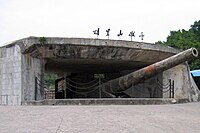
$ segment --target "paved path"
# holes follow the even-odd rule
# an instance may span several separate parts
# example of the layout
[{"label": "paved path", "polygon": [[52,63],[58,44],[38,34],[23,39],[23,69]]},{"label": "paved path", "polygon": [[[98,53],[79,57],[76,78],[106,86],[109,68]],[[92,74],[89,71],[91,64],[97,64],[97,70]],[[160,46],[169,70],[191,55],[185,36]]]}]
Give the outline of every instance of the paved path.
[{"label": "paved path", "polygon": [[186,103],[188,104],[154,105],[122,105],[100,106],[0,106],[0,132],[3,133],[139,133],[143,132],[150,133],[174,133],[200,133],[200,103]]}]

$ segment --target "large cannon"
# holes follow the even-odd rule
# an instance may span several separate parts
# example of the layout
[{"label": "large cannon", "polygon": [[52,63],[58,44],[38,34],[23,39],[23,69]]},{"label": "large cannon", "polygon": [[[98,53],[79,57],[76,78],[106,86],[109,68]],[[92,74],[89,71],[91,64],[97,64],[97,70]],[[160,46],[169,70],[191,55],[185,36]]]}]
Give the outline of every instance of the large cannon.
[{"label": "large cannon", "polygon": [[165,59],[159,62],[153,64],[144,68],[138,70],[126,75],[109,81],[99,86],[104,92],[108,92],[111,93],[116,92],[123,91],[130,88],[133,85],[135,85],[160,73],[166,70],[184,62],[192,59],[197,57],[198,56],[198,52],[195,48],[191,48],[187,50],[186,50],[175,55]]}]

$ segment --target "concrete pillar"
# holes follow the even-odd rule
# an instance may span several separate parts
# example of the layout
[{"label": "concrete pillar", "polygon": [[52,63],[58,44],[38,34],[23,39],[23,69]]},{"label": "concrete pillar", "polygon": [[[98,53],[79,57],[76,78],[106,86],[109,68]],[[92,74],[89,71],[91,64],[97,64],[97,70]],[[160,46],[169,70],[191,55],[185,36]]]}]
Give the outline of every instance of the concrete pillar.
[{"label": "concrete pillar", "polygon": [[40,82],[37,86],[37,100],[42,100],[44,98],[43,95],[44,89],[43,85],[44,81],[44,63],[43,65],[44,61],[41,59],[33,58],[28,54],[24,55],[22,55],[22,65],[21,69],[23,70],[22,73],[22,89],[22,102],[27,101],[35,100],[35,85],[36,87],[35,80],[35,76]]},{"label": "concrete pillar", "polygon": [[17,45],[13,45],[9,47],[2,47],[0,50],[0,105],[20,105],[21,103],[21,84],[22,86],[21,75],[21,54],[20,47]]}]

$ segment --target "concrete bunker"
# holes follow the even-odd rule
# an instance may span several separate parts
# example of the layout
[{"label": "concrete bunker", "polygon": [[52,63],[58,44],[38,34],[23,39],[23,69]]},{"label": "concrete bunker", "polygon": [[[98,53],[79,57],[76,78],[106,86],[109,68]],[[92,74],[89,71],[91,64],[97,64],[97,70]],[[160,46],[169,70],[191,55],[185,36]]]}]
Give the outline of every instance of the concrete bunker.
[{"label": "concrete bunker", "polygon": [[[25,102],[35,100],[44,100],[44,73],[57,73],[59,78],[55,82],[55,99],[80,98],[101,98],[112,97],[104,91],[99,86],[104,83],[111,80],[125,75],[162,60],[180,52],[180,50],[155,44],[151,44],[140,42],[96,39],[76,38],[47,38],[42,42],[40,37],[31,37],[22,39],[0,48],[1,62],[1,80],[0,84],[1,104],[16,105],[22,104]],[[136,85],[131,86],[128,90],[114,93],[113,97],[152,98],[168,98],[187,99],[191,98],[191,86],[188,64],[186,62],[163,72],[155,76]],[[114,86],[110,86],[114,91]]]}]

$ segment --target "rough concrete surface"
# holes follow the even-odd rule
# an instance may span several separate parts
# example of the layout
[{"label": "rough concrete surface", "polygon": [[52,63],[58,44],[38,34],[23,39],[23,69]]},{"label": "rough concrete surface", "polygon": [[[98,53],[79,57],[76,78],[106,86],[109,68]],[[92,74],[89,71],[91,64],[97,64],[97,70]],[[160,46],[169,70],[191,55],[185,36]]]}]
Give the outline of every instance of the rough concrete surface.
[{"label": "rough concrete surface", "polygon": [[91,106],[0,106],[0,132],[3,133],[87,133],[138,133],[142,132],[153,133],[163,133],[161,132],[170,133],[200,133],[200,103],[187,103],[185,104],[180,104],[158,105],[133,105]]}]

